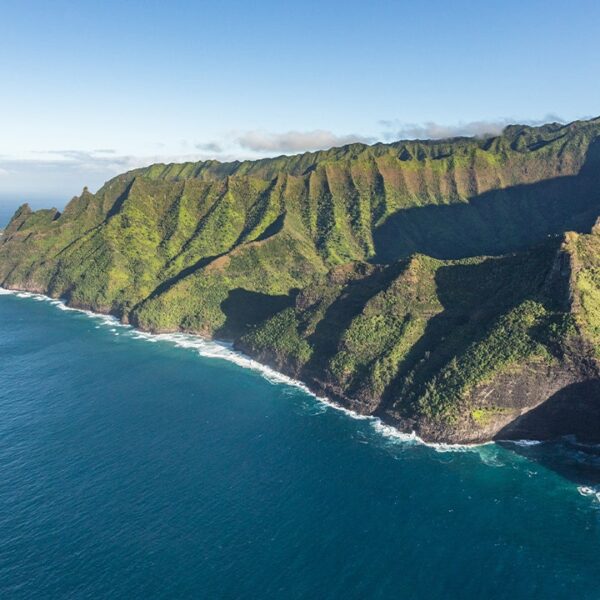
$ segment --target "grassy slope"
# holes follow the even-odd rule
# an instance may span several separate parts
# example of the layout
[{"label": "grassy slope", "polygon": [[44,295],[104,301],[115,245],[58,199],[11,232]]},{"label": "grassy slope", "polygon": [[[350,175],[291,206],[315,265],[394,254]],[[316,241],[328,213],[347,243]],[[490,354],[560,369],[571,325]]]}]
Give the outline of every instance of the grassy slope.
[{"label": "grassy slope", "polygon": [[[95,196],[86,191],[62,212],[19,209],[0,241],[0,283],[67,297],[72,304],[112,312],[152,331],[182,329],[241,340],[247,349],[311,381],[365,412],[386,411],[396,417],[452,421],[461,410],[483,419],[478,407],[468,408],[470,389],[525,360],[555,360],[557,337],[564,337],[570,317],[547,282],[558,251],[556,241],[549,240],[533,251],[496,258],[476,257],[527,248],[565,230],[589,231],[599,213],[600,120],[563,126],[513,127],[497,138],[348,146],[321,152],[242,163],[208,162],[150,166],[112,179]],[[597,237],[573,236],[567,245],[577,267],[575,319],[580,330],[598,347],[600,303],[597,284]]]},{"label": "grassy slope", "polygon": [[585,338],[589,340],[595,352],[596,357],[600,358],[600,226],[595,226],[592,235],[584,235],[572,233],[568,233],[566,247],[572,257],[573,271],[572,269],[573,311],[577,326]]},{"label": "grassy slope", "polygon": [[469,405],[470,391],[477,385],[530,360],[554,360],[572,329],[570,310],[565,303],[566,283],[560,291],[552,284],[554,263],[560,253],[559,240],[554,239],[531,251],[503,257],[440,261],[419,254],[384,268],[361,264],[334,269],[322,280],[305,289],[298,297],[294,308],[287,309],[254,329],[242,339],[242,347],[263,359],[300,377],[363,412],[393,413],[397,419],[427,419],[451,424],[461,412],[477,408]]}]

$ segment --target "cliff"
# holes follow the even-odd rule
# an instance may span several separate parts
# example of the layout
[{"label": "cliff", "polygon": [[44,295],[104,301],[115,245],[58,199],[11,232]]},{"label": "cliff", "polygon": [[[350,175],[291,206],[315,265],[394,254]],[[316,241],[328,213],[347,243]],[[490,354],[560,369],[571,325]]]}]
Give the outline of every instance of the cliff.
[{"label": "cliff", "polygon": [[512,437],[547,437],[574,432],[587,439],[600,439],[598,353],[600,345],[599,235],[594,225],[600,212],[600,119],[566,125],[510,126],[500,137],[350,146],[295,156],[235,163],[208,162],[150,166],[117,176],[94,195],[85,190],[62,211],[19,208],[0,240],[0,282],[3,287],[33,290],[65,298],[71,305],[113,314],[151,332],[181,330],[234,340],[238,347],[361,413],[376,414],[405,431],[414,429],[427,440],[463,442]]}]

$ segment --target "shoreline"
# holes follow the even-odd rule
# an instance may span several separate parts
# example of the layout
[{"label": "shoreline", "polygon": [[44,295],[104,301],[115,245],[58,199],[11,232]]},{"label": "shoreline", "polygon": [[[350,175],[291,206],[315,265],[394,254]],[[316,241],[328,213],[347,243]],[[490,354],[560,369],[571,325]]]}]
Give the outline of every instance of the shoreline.
[{"label": "shoreline", "polygon": [[290,386],[301,390],[322,405],[341,413],[354,420],[361,420],[370,422],[374,431],[382,437],[402,443],[413,444],[429,448],[439,453],[476,451],[487,446],[503,445],[507,444],[522,447],[529,447],[566,439],[584,449],[600,449],[600,444],[578,442],[569,436],[555,440],[521,439],[501,439],[472,443],[429,442],[420,437],[414,430],[407,434],[377,416],[361,414],[337,403],[327,397],[319,395],[310,389],[308,385],[281,372],[269,365],[260,362],[239,350],[235,349],[232,342],[228,341],[204,337],[198,334],[179,331],[152,332],[141,329],[119,319],[119,317],[109,312],[99,312],[84,308],[71,306],[63,299],[51,297],[41,292],[0,287],[0,295],[10,295],[49,303],[60,310],[79,312],[90,318],[104,318],[108,324],[127,329],[135,333],[132,339],[140,339],[152,342],[167,342],[182,349],[194,349],[201,357],[224,360],[242,368],[254,371],[269,383]]},{"label": "shoreline", "polygon": [[[201,356],[226,360],[244,368],[259,372],[268,382],[286,385],[300,389],[325,406],[342,413],[355,420],[366,420],[371,422],[375,431],[382,436],[406,443],[414,443],[431,448],[439,452],[456,452],[472,450],[497,443],[493,440],[470,444],[464,444],[437,442],[426,442],[414,432],[406,433],[383,421],[380,417],[360,414],[312,391],[304,382],[292,378],[268,365],[262,363],[234,348],[232,343],[222,340],[206,338],[196,334],[179,331],[155,333],[138,328],[128,323],[123,323],[115,314],[94,311],[84,308],[70,306],[63,299],[51,297],[41,292],[0,287],[0,295],[9,295],[49,302],[61,310],[80,312],[92,318],[104,317],[111,320],[114,325],[130,329],[137,334],[134,339],[146,339],[153,342],[166,341],[183,348],[196,349]],[[536,440],[505,440],[509,443],[527,445],[544,443]]]},{"label": "shoreline", "polygon": [[[311,390],[307,384],[283,373],[270,366],[255,359],[239,350],[235,349],[231,341],[204,337],[199,334],[180,331],[150,332],[120,320],[118,316],[109,312],[101,312],[79,307],[70,306],[64,299],[51,297],[41,292],[10,288],[0,287],[0,295],[8,295],[48,302],[62,310],[82,313],[91,318],[101,318],[110,319],[112,325],[129,329],[135,333],[134,339],[144,339],[151,342],[166,341],[180,348],[195,349],[202,357],[225,360],[246,369],[258,372],[268,383],[287,385],[301,390],[326,407],[338,411],[355,420],[363,420],[371,422],[375,431],[383,437],[405,443],[413,443],[430,448],[438,452],[456,452],[475,451],[482,447],[501,444],[509,444],[522,447],[533,446],[546,443],[553,440],[521,439],[501,439],[470,443],[428,442],[420,437],[414,430],[409,433],[400,430],[392,424],[387,423],[377,416],[361,414]],[[577,442],[579,446],[586,448],[598,448],[600,444],[588,444]]]}]

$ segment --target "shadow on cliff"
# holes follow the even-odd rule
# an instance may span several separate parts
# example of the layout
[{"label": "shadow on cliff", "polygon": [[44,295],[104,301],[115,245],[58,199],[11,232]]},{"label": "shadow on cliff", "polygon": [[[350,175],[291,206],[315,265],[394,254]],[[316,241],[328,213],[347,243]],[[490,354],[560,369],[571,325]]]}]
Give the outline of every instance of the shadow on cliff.
[{"label": "shadow on cliff", "polygon": [[[395,409],[402,410],[407,418],[412,418],[412,400],[422,395],[437,373],[455,357],[463,355],[469,347],[484,341],[499,318],[529,299],[542,303],[550,310],[562,308],[563,301],[568,298],[568,280],[552,270],[561,241],[556,238],[546,241],[531,252],[486,259],[472,264],[452,264],[440,267],[435,274],[436,296],[443,307],[442,311],[429,318],[423,334],[412,346],[403,359],[401,367],[384,392],[379,412],[386,412],[399,398],[410,399],[402,406],[396,404]],[[547,345],[549,340],[541,340]]]},{"label": "shadow on cliff", "polygon": [[289,295],[272,295],[236,288],[228,293],[227,298],[219,305],[226,317],[226,321],[214,334],[216,338],[229,340],[243,336],[249,329],[282,310],[294,305],[298,290],[292,290]]},{"label": "shadow on cliff", "polygon": [[[499,431],[495,438],[498,444],[556,472],[567,479],[578,484],[595,485],[600,484],[600,379],[593,379],[565,386],[542,404],[526,413]],[[517,444],[509,440],[551,440],[538,445]]]},{"label": "shadow on cliff", "polygon": [[600,196],[600,139],[590,145],[584,164],[578,175],[557,177],[530,184],[524,184],[486,192],[472,198],[467,202],[447,205],[430,205],[402,210],[392,215],[374,232],[375,254],[374,262],[386,262],[415,253],[421,253],[441,259],[452,259],[484,255],[498,255],[527,248],[549,236],[571,230],[583,233],[589,232],[599,214]]},{"label": "shadow on cliff", "polygon": [[583,443],[600,443],[600,380],[593,379],[576,383],[566,386],[557,392],[542,404],[526,413],[500,430],[494,439],[498,440],[541,439],[555,439],[567,435],[573,435]]},{"label": "shadow on cliff", "polygon": [[304,367],[304,373],[309,374],[320,374],[324,366],[337,351],[342,337],[355,317],[362,312],[367,302],[378,293],[389,285],[407,267],[407,261],[400,261],[382,269],[377,269],[368,276],[351,281],[345,286],[343,293],[338,296],[326,310],[323,317],[319,322],[314,332],[307,338],[313,349],[312,357]]}]

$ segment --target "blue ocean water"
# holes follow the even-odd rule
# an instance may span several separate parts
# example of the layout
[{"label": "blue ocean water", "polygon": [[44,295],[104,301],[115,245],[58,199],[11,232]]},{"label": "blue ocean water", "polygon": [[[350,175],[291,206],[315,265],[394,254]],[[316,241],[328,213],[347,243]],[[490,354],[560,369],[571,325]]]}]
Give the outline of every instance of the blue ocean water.
[{"label": "blue ocean water", "polygon": [[300,388],[268,380],[259,372],[205,354],[218,354],[220,349],[179,338],[142,336],[107,319],[59,309],[55,303],[0,294],[0,598],[144,598],[386,598],[463,599],[600,598],[600,502],[593,489],[599,458],[567,443],[503,447],[493,444],[467,450],[434,448],[387,435],[376,421],[355,419],[316,400]]},{"label": "blue ocean water", "polygon": [[60,199],[54,199],[45,197],[29,197],[21,198],[17,195],[8,197],[0,194],[0,229],[3,229],[7,225],[17,209],[23,202],[28,202],[30,206],[33,210],[37,210],[41,208],[48,208],[54,206],[60,209],[61,211],[64,206],[64,200]]},{"label": "blue ocean water", "polygon": [[8,223],[13,215],[16,209],[12,204],[7,206],[0,202],[0,229],[4,228]]}]

